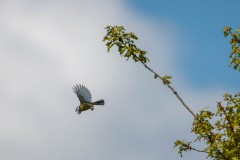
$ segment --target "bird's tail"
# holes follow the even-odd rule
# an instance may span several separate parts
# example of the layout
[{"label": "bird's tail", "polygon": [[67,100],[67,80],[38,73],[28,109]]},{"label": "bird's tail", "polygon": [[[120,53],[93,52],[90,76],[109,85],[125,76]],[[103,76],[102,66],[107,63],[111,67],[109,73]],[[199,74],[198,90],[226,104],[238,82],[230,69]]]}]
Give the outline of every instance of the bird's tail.
[{"label": "bird's tail", "polygon": [[103,99],[99,100],[95,102],[92,103],[95,105],[104,105],[105,103]]}]

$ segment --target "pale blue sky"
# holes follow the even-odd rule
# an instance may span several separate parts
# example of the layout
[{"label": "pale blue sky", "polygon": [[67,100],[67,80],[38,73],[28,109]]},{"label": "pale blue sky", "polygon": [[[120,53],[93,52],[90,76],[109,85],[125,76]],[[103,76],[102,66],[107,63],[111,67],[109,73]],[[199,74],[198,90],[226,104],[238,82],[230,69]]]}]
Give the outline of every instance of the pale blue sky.
[{"label": "pale blue sky", "polygon": [[[167,74],[173,76],[172,85],[195,113],[205,107],[215,110],[216,102],[222,100],[223,92],[238,92],[239,73],[228,68],[230,46],[227,39],[223,37],[221,29],[226,25],[230,25],[234,28],[239,25],[238,9],[239,1],[232,1],[227,4],[217,1],[213,2],[191,1],[150,1],[96,0],[1,0],[0,5],[0,111],[0,159],[7,160],[80,160],[151,160],[180,159],[176,149],[172,149],[175,139],[195,140],[190,132],[193,118],[182,106],[176,98],[162,82],[155,79],[141,64],[137,64],[130,60],[126,61],[117,54],[115,48],[109,54],[101,38],[106,34],[104,29],[106,25],[124,25],[128,31],[135,32],[139,39],[137,43],[139,47],[148,51],[150,60],[148,65],[162,75]],[[72,86],[78,83],[83,84],[92,92],[93,100],[104,99],[107,105],[101,107],[97,107],[92,111],[87,111],[79,115],[75,113],[75,109],[79,104],[77,97],[72,91]],[[203,160],[206,155],[201,153],[190,152],[183,155],[185,159]]]}]

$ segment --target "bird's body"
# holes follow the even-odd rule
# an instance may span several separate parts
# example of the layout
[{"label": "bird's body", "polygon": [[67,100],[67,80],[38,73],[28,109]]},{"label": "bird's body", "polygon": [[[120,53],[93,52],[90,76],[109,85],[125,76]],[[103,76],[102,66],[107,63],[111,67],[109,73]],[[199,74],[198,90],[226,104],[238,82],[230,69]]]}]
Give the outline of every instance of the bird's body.
[{"label": "bird's body", "polygon": [[80,101],[80,105],[76,108],[76,113],[77,111],[79,115],[82,111],[85,111],[89,109],[94,110],[94,105],[104,105],[105,101],[101,99],[101,100],[95,102],[91,102],[92,98],[91,92],[84,86],[82,85],[77,85],[73,87],[73,92],[76,94]]},{"label": "bird's body", "polygon": [[80,110],[83,111],[87,110],[93,107],[94,105],[89,103],[85,103],[80,105]]}]

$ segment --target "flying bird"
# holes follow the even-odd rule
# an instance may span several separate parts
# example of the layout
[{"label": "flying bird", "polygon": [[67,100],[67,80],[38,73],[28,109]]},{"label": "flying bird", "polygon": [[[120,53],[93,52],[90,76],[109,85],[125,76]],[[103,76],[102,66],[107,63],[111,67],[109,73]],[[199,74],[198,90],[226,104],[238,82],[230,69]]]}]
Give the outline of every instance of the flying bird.
[{"label": "flying bird", "polygon": [[103,99],[93,102],[91,102],[92,100],[92,96],[90,91],[83,85],[79,84],[80,85],[76,85],[73,87],[73,91],[77,96],[80,101],[80,105],[77,107],[75,113],[76,111],[79,115],[82,111],[85,111],[89,109],[94,110],[94,105],[104,105],[104,103],[105,103]]}]

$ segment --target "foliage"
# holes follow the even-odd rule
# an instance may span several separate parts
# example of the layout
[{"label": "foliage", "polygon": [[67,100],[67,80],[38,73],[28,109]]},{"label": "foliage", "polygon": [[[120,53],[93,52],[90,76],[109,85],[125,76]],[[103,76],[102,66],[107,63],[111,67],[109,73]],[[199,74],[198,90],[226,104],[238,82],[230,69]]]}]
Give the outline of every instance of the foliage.
[{"label": "foliage", "polygon": [[[193,115],[194,119],[192,129],[192,133],[196,134],[196,139],[192,142],[187,142],[182,140],[178,140],[174,142],[174,147],[178,147],[178,153],[182,156],[185,151],[193,150],[199,152],[203,152],[207,154],[207,158],[211,158],[217,160],[240,160],[240,93],[238,93],[233,96],[229,94],[225,93],[223,97],[224,97],[223,102],[217,102],[217,109],[216,113],[209,111],[205,110],[201,110],[198,114],[194,114],[170,84],[170,80],[171,76],[161,76],[145,64],[150,60],[146,56],[147,52],[140,49],[136,46],[134,40],[138,40],[138,38],[135,34],[131,32],[127,33],[123,26],[108,26],[105,28],[107,31],[107,33],[103,40],[105,42],[109,52],[113,46],[117,46],[119,52],[122,56],[128,58],[126,59],[132,58],[135,62],[139,62],[143,64],[149,71],[153,73],[155,79],[160,78],[164,85],[168,86],[185,108]],[[238,28],[234,33],[230,27],[226,26],[224,29],[224,36],[232,35],[231,36],[230,44],[232,45],[232,51],[230,55],[231,60],[230,62],[230,66],[233,65],[233,68],[240,71],[240,32]],[[198,149],[193,147],[192,144],[194,142],[204,142],[207,146],[203,149]]]},{"label": "foliage", "polygon": [[142,50],[137,47],[134,40],[138,40],[138,38],[135,34],[131,32],[127,33],[124,27],[122,26],[108,26],[105,28],[107,32],[106,36],[104,36],[103,40],[106,44],[109,53],[110,49],[114,46],[117,46],[119,52],[122,56],[128,58],[126,59],[132,58],[135,62],[139,62],[144,65],[144,67],[154,74],[155,79],[159,78],[163,83],[163,84],[167,86],[182,104],[194,117],[195,115],[182,99],[180,96],[170,84],[171,82],[170,83],[171,76],[165,75],[167,76],[161,76],[152,69],[145,63],[150,60],[146,57],[147,51]]},{"label": "foliage", "polygon": [[[175,147],[178,146],[179,148],[179,153],[182,157],[182,151],[195,150],[199,152],[203,152],[207,153],[207,157],[212,158],[216,160],[225,160],[223,159],[232,160],[236,160],[240,159],[240,93],[233,96],[229,94],[225,93],[224,96],[224,104],[221,102],[217,102],[217,109],[216,113],[204,110],[200,111],[196,116],[193,123],[192,131],[197,137],[194,142],[199,141],[204,141],[206,145],[206,148],[199,150],[191,146],[192,142],[188,142],[177,140],[175,143]],[[214,119],[214,123],[212,119]]]},{"label": "foliage", "polygon": [[234,69],[240,71],[240,28],[238,28],[233,32],[232,33],[232,28],[228,26],[226,26],[223,30],[225,38],[226,37],[230,35],[231,35],[231,38],[229,42],[232,46],[232,50],[229,56],[231,59],[229,66],[230,66],[234,65],[233,66]]},{"label": "foliage", "polygon": [[[193,124],[192,131],[197,137],[194,142],[203,140],[207,146],[203,150],[199,150],[194,148],[190,145],[193,142],[188,142],[177,140],[175,143],[174,147],[179,146],[179,154],[182,156],[183,151],[194,150],[199,152],[203,152],[207,153],[207,157],[217,160],[227,159],[228,160],[240,160],[240,93],[238,93],[233,96],[229,94],[225,93],[223,97],[224,97],[225,104],[223,106],[221,102],[217,102],[217,111],[215,114],[209,111],[202,110],[199,114],[196,114]],[[231,61],[230,62],[230,66],[233,65],[234,70],[238,69],[240,72],[240,33],[238,28],[235,32],[230,31],[233,29],[228,26],[224,27],[224,36],[232,35],[231,36],[230,44],[232,45],[232,51],[230,54]],[[215,123],[210,119],[216,119]]]},{"label": "foliage", "polygon": [[108,33],[106,35],[103,39],[104,42],[107,41],[106,44],[108,51],[109,52],[111,48],[115,45],[118,47],[119,54],[125,57],[127,57],[127,59],[131,58],[136,62],[140,61],[144,63],[145,63],[150,60],[146,57],[147,51],[142,50],[137,47],[134,42],[134,40],[138,40],[138,38],[135,34],[131,32],[127,33],[124,27],[122,26],[108,26],[104,29],[106,29]]},{"label": "foliage", "polygon": [[171,76],[169,76],[167,75],[162,77],[160,76],[145,64],[150,61],[149,60],[145,55],[149,52],[142,50],[135,45],[135,41],[133,40],[138,40],[138,37],[132,32],[126,32],[126,29],[122,26],[108,26],[105,28],[107,32],[106,36],[104,36],[103,40],[105,43],[109,53],[110,49],[114,46],[117,46],[118,50],[120,55],[127,58],[127,61],[130,57],[131,58],[136,62],[140,62],[145,65],[145,67],[149,69],[150,71],[154,73],[154,77],[155,79],[160,78],[162,81],[164,85],[169,85],[170,83]]}]

